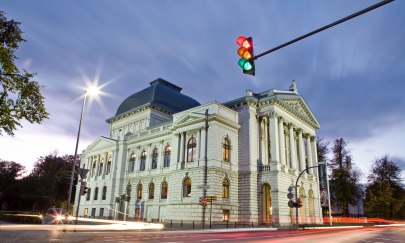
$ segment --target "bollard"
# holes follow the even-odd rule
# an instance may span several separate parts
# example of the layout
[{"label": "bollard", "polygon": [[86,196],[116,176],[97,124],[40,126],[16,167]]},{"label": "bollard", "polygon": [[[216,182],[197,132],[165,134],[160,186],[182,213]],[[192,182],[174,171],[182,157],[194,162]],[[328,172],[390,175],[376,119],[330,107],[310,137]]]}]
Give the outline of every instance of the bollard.
[{"label": "bollard", "polygon": [[170,226],[172,226],[172,219],[170,222]]},{"label": "bollard", "polygon": [[253,229],[253,220],[252,222],[252,226],[251,226]]},{"label": "bollard", "polygon": [[181,220],[181,229],[183,226],[183,220]]},{"label": "bollard", "polygon": [[235,229],[237,226],[237,224],[235,220],[234,224],[235,222]]},{"label": "bollard", "polygon": [[195,226],[194,221],[193,219],[193,230]]},{"label": "bollard", "polygon": [[227,228],[229,228],[229,219],[227,222]]},{"label": "bollard", "polygon": [[243,225],[245,229],[246,226],[245,221],[243,221]]}]

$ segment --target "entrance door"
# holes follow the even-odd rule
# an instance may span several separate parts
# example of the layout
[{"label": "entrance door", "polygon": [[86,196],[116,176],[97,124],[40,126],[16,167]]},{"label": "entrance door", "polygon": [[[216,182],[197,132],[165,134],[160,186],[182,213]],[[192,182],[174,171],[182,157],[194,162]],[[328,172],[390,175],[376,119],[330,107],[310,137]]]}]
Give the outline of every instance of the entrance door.
[{"label": "entrance door", "polygon": [[262,208],[261,210],[262,214],[262,222],[265,223],[271,223],[272,221],[272,216],[271,197],[270,190],[271,188],[269,184],[266,183],[262,185],[261,192],[261,196],[262,204],[261,202]]}]

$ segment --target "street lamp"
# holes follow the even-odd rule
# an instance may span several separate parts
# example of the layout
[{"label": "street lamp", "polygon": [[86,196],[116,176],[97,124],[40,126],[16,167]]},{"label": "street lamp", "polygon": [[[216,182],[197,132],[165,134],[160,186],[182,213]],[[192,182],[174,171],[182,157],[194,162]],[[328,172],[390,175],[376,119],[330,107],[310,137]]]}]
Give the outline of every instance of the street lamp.
[{"label": "street lamp", "polygon": [[74,160],[72,164],[72,168],[70,182],[68,195],[67,206],[67,210],[66,219],[68,218],[70,205],[72,191],[74,178],[75,172],[76,161],[77,157],[77,153],[79,142],[81,128],[82,124],[83,116],[86,100],[88,95],[91,96],[96,96],[99,92],[99,87],[95,86],[88,86],[84,91],[84,96],[82,106],[80,119],[75,149]]}]

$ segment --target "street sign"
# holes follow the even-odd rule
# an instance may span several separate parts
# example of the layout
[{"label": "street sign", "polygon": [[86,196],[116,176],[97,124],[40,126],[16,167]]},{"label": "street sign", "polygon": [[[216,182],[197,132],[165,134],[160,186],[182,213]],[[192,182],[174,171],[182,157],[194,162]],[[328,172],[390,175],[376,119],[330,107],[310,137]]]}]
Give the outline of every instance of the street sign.
[{"label": "street sign", "polygon": [[197,188],[200,189],[208,189],[211,187],[208,185],[198,185]]},{"label": "street sign", "polygon": [[81,168],[79,170],[79,174],[81,179],[86,179],[87,178],[87,174],[89,171],[89,169],[85,169]]},{"label": "street sign", "polygon": [[217,200],[217,196],[207,196],[204,198],[208,201],[206,202],[216,201]]}]

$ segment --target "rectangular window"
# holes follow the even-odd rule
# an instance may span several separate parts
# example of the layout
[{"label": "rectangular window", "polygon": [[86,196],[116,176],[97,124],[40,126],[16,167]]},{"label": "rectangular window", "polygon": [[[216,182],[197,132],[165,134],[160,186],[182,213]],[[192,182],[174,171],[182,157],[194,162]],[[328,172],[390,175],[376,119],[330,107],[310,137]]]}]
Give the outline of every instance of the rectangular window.
[{"label": "rectangular window", "polygon": [[230,210],[223,210],[223,221],[229,221],[230,214]]},{"label": "rectangular window", "polygon": [[100,208],[99,216],[101,217],[105,216],[103,215],[104,213],[104,208]]},{"label": "rectangular window", "polygon": [[91,217],[95,217],[96,213],[96,208],[92,208],[91,215]]},{"label": "rectangular window", "polygon": [[88,208],[84,208],[84,211],[83,216],[86,217],[88,216]]}]

